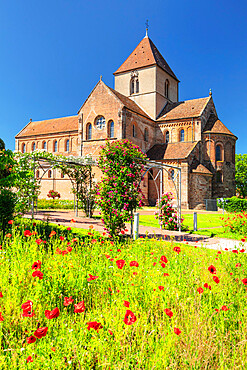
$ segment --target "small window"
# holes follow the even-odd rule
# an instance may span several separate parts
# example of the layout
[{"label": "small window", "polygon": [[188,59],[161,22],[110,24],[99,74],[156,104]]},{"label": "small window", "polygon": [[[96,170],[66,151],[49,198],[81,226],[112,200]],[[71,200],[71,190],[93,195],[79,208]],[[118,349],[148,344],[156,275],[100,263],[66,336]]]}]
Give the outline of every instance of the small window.
[{"label": "small window", "polygon": [[165,143],[169,143],[169,131],[166,131],[165,136]]},{"label": "small window", "polygon": [[164,86],[165,92],[165,97],[168,98],[169,98],[169,82],[166,78],[165,84],[165,88]]},{"label": "small window", "polygon": [[175,173],[173,169],[170,171],[170,179],[173,180],[174,180],[174,177]]},{"label": "small window", "polygon": [[144,141],[147,142],[148,142],[149,137],[148,133],[148,129],[146,128],[145,127],[144,134]]},{"label": "small window", "polygon": [[57,152],[58,150],[58,144],[56,140],[54,143],[54,152]]},{"label": "small window", "polygon": [[110,138],[114,138],[114,121],[109,121],[108,126],[108,135]]},{"label": "small window", "polygon": [[221,171],[217,171],[216,174],[216,182],[218,183],[222,183],[223,182],[222,173]]},{"label": "small window", "polygon": [[133,94],[134,94],[134,90],[135,84],[134,78],[132,78],[130,82],[130,95]]},{"label": "small window", "polygon": [[39,170],[37,170],[36,173],[36,178],[39,178],[40,177],[39,172]]},{"label": "small window", "polygon": [[216,161],[222,161],[222,150],[220,145],[217,145],[216,148]]},{"label": "small window", "polygon": [[87,127],[87,140],[91,140],[92,138],[92,125],[90,122]]},{"label": "small window", "polygon": [[136,79],[136,93],[139,93],[139,81],[140,80]]},{"label": "small window", "polygon": [[132,133],[133,137],[136,137],[136,128],[134,124],[132,127]]},{"label": "small window", "polygon": [[26,151],[26,144],[23,144],[22,147],[22,153],[25,153]]},{"label": "small window", "polygon": [[46,150],[47,148],[47,143],[45,142],[43,142],[43,149]]},{"label": "small window", "polygon": [[32,151],[35,151],[35,143],[33,143],[32,146]]},{"label": "small window", "polygon": [[52,172],[50,169],[48,172],[48,178],[51,178]]},{"label": "small window", "polygon": [[66,146],[65,151],[68,152],[69,152],[69,139],[67,139],[66,142]]},{"label": "small window", "polygon": [[184,130],[183,128],[180,132],[180,142],[184,142]]},{"label": "small window", "polygon": [[99,116],[101,117],[98,117],[96,121],[96,125],[97,129],[103,130],[101,129],[105,128],[105,118],[103,116]]}]

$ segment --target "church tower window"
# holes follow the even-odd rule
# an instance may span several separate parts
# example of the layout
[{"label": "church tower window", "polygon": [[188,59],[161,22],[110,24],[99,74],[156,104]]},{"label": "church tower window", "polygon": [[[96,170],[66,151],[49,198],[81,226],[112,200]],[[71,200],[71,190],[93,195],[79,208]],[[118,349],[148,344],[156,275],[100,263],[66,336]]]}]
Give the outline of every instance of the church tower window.
[{"label": "church tower window", "polygon": [[108,125],[108,134],[110,138],[113,138],[114,136],[114,121],[110,121]]},{"label": "church tower window", "polygon": [[67,153],[68,151],[69,153],[69,139],[67,139],[66,142],[66,149],[65,147]]},{"label": "church tower window", "polygon": [[180,132],[180,142],[184,142],[184,130],[183,128]]},{"label": "church tower window", "polygon": [[164,94],[166,98],[170,99],[169,98],[169,83],[168,79],[166,79],[165,84],[165,94]]},{"label": "church tower window", "polygon": [[44,140],[43,145],[43,149],[46,150],[47,148],[47,144]]},{"label": "church tower window", "polygon": [[137,93],[139,93],[139,84],[138,73],[137,71],[133,71],[131,74],[130,87],[130,95]]},{"label": "church tower window", "polygon": [[220,145],[217,145],[216,148],[216,161],[222,161],[222,150]]},{"label": "church tower window", "polygon": [[169,143],[169,131],[166,131],[165,134],[165,143]]},{"label": "church tower window", "polygon": [[148,133],[148,129],[146,128],[145,127],[144,134],[144,141],[147,142],[148,142],[149,137]]},{"label": "church tower window", "polygon": [[33,143],[32,146],[32,151],[35,151],[35,143]]},{"label": "church tower window", "polygon": [[134,94],[134,90],[135,84],[134,78],[132,78],[130,84],[130,95]]},{"label": "church tower window", "polygon": [[26,151],[26,146],[25,142],[22,146],[22,153],[25,153]]},{"label": "church tower window", "polygon": [[53,147],[54,150],[52,151],[57,152],[58,150],[58,144],[56,140],[54,143],[54,149]]},{"label": "church tower window", "polygon": [[136,93],[139,93],[139,81],[140,80],[136,79]]},{"label": "church tower window", "polygon": [[87,132],[86,130],[87,140],[91,140],[92,138],[92,125],[90,122],[87,126]]}]

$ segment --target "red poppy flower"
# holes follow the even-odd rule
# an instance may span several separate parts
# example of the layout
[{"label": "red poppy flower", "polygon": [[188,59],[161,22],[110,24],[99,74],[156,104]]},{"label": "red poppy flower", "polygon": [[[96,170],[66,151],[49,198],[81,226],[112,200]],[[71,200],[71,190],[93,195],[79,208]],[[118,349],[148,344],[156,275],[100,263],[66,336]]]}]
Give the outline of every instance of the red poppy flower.
[{"label": "red poppy flower", "polygon": [[65,237],[64,236],[60,236],[60,240],[63,241],[65,240]]},{"label": "red poppy flower", "polygon": [[0,322],[4,321],[4,319],[1,312],[0,313]]},{"label": "red poppy flower", "polygon": [[242,238],[244,239],[242,239],[240,240],[244,243],[246,239]]},{"label": "red poppy flower", "polygon": [[71,297],[64,297],[64,306],[68,306],[74,302],[74,299],[72,299],[72,295]]},{"label": "red poppy flower", "polygon": [[181,330],[178,328],[174,328],[174,333],[178,335],[182,334],[181,333]]},{"label": "red poppy flower", "polygon": [[245,252],[245,249],[241,249],[240,252],[243,253]]},{"label": "red poppy flower", "polygon": [[178,253],[178,255],[181,251],[181,248],[179,247],[174,247],[173,250],[174,251]]},{"label": "red poppy flower", "polygon": [[70,231],[71,231],[71,227],[68,227],[67,230]]},{"label": "red poppy flower", "polygon": [[29,230],[25,230],[24,232],[24,236],[28,237],[32,235],[32,234]]},{"label": "red poppy flower", "polygon": [[168,263],[168,261],[166,257],[167,256],[161,256],[160,260],[165,263]]},{"label": "red poppy flower", "polygon": [[125,231],[123,230],[121,230],[121,234],[124,235],[125,235]]},{"label": "red poppy flower", "polygon": [[169,309],[167,307],[164,311],[167,316],[169,316],[170,319],[173,315],[173,312]]},{"label": "red poppy flower", "polygon": [[49,236],[50,237],[51,237],[57,234],[56,233],[54,230],[52,230]]},{"label": "red poppy flower", "polygon": [[208,286],[209,290],[211,290],[211,286],[210,285]]},{"label": "red poppy flower", "polygon": [[1,291],[0,292],[0,297],[3,297],[3,295]]},{"label": "red poppy flower", "polygon": [[137,320],[136,317],[132,311],[128,310],[127,309],[125,315],[124,319],[124,323],[127,325],[131,325]]},{"label": "red poppy flower", "polygon": [[124,306],[128,308],[129,308],[130,304],[130,302],[126,301],[124,301]]},{"label": "red poppy flower", "polygon": [[215,309],[216,312],[219,312],[219,309]]},{"label": "red poppy flower", "polygon": [[97,331],[102,328],[104,327],[101,325],[102,324],[95,321],[92,322],[88,322],[87,324],[88,326],[87,328],[88,330],[93,329]]},{"label": "red poppy flower", "polygon": [[241,265],[242,264],[238,263],[237,262],[236,267],[241,267]]},{"label": "red poppy flower", "polygon": [[113,333],[109,328],[108,330],[109,334],[112,335],[113,335]]},{"label": "red poppy flower", "polygon": [[125,263],[125,260],[120,259],[122,260],[117,260],[116,263],[118,268],[121,269],[122,269]]},{"label": "red poppy flower", "polygon": [[34,343],[36,340],[35,336],[32,335],[26,339],[28,344]]},{"label": "red poppy flower", "polygon": [[35,315],[34,311],[27,310],[23,310],[22,317],[31,317],[35,316]]},{"label": "red poppy flower", "polygon": [[203,288],[199,287],[197,290],[199,294],[202,294],[203,292]]},{"label": "red poppy flower", "polygon": [[36,240],[36,243],[39,245],[43,242],[42,239],[40,239],[40,238]]},{"label": "red poppy flower", "polygon": [[228,306],[223,305],[221,309],[224,311],[226,311],[230,309],[226,307]]},{"label": "red poppy flower", "polygon": [[68,252],[67,250],[63,250],[62,253],[63,256],[69,253]]},{"label": "red poppy flower", "polygon": [[73,223],[75,223],[77,221],[73,219],[72,218],[70,222]]},{"label": "red poppy flower", "polygon": [[215,282],[216,283],[218,284],[220,280],[219,279],[217,276],[214,276],[213,279]]},{"label": "red poppy flower", "polygon": [[13,220],[9,220],[8,223],[9,224],[11,224],[12,225],[14,221]]},{"label": "red poppy flower", "polygon": [[30,356],[28,356],[26,360],[27,363],[32,362],[33,362],[33,358]]},{"label": "red poppy flower", "polygon": [[87,278],[88,283],[89,282],[98,278],[100,276],[94,276],[90,274],[89,273],[89,278]]},{"label": "red poppy flower", "polygon": [[139,265],[137,261],[131,261],[130,263],[130,267],[135,266],[133,267],[138,267]]},{"label": "red poppy flower", "polygon": [[211,264],[208,268],[208,270],[211,274],[215,274],[216,272],[216,268],[212,265]]},{"label": "red poppy flower", "polygon": [[208,284],[206,282],[204,285],[205,288],[208,288]]},{"label": "red poppy flower", "polygon": [[9,232],[8,234],[7,232],[6,237],[10,238],[12,236]]},{"label": "red poppy flower", "polygon": [[37,260],[39,261],[34,262],[32,266],[33,267],[31,268],[36,270],[41,268],[41,263],[42,265],[41,261]]},{"label": "red poppy flower", "polygon": [[43,279],[43,273],[41,271],[37,270],[33,272],[32,275],[34,277],[39,277],[40,280]]},{"label": "red poppy flower", "polygon": [[232,250],[232,252],[238,254],[238,250]]},{"label": "red poppy flower", "polygon": [[158,287],[160,291],[164,291],[164,286],[158,286]]},{"label": "red poppy flower", "polygon": [[57,248],[56,250],[56,254],[62,254],[62,253],[61,249]]},{"label": "red poppy flower", "polygon": [[49,310],[45,310],[45,315],[47,319],[51,319],[56,318],[60,315],[60,312],[57,306],[56,308],[50,311]]},{"label": "red poppy flower", "polygon": [[70,246],[69,246],[66,248],[67,252],[71,252],[72,251],[72,247]]},{"label": "red poppy flower", "polygon": [[43,328],[39,328],[34,332],[34,336],[40,339],[41,338],[46,336],[48,329],[48,327],[41,327]]},{"label": "red poppy flower", "polygon": [[247,285],[247,278],[244,278],[242,281],[244,285]]},{"label": "red poppy flower", "polygon": [[80,303],[74,305],[75,309],[74,310],[75,313],[81,313],[85,311],[85,308],[84,301],[83,301],[79,302]]},{"label": "red poppy flower", "polygon": [[164,276],[169,276],[169,274],[168,273],[164,273]]},{"label": "red poppy flower", "polygon": [[161,263],[161,267],[164,268],[166,267],[166,264],[165,263]]}]

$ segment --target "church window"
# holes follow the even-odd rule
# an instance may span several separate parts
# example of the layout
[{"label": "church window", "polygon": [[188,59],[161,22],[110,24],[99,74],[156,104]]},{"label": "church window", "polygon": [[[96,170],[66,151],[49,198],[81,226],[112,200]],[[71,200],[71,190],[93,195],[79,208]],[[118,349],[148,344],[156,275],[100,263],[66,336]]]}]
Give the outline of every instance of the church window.
[{"label": "church window", "polygon": [[25,142],[22,146],[22,153],[25,153],[26,151],[26,146]]},{"label": "church window", "polygon": [[140,80],[136,79],[136,93],[139,93],[139,81]]},{"label": "church window", "polygon": [[144,134],[144,141],[147,142],[148,142],[149,137],[148,133],[148,129],[146,128],[145,127]]},{"label": "church window", "polygon": [[134,124],[133,123],[132,129],[132,133],[133,137],[136,137],[136,128]]},{"label": "church window", "polygon": [[165,134],[165,143],[169,143],[169,131],[166,131]]},{"label": "church window", "polygon": [[47,148],[47,143],[45,142],[43,142],[43,149],[46,150]]},{"label": "church window", "polygon": [[222,183],[223,181],[222,176],[222,172],[221,171],[217,171],[216,174],[216,182],[218,183]]},{"label": "church window", "polygon": [[184,130],[183,128],[180,132],[180,142],[184,142]]},{"label": "church window", "polygon": [[32,146],[32,151],[35,151],[35,143],[33,143]]},{"label": "church window", "polygon": [[52,173],[50,169],[48,172],[48,178],[51,178]]},{"label": "church window", "polygon": [[58,143],[56,140],[54,143],[54,149],[53,147],[54,150],[52,151],[57,152],[58,150]]},{"label": "church window", "polygon": [[139,93],[139,80],[137,75],[136,75],[132,77],[130,81],[130,95],[131,95],[135,93]]},{"label": "church window", "polygon": [[134,78],[132,78],[130,84],[130,95],[133,94],[134,94],[134,90],[135,84]]},{"label": "church window", "polygon": [[169,83],[168,79],[166,79],[165,84],[165,97],[168,98],[169,98]]},{"label": "church window", "polygon": [[69,139],[67,139],[66,142],[66,152],[69,152]]},{"label": "church window", "polygon": [[110,121],[109,124],[108,131],[109,129],[109,136],[110,138],[114,138],[114,121]]},{"label": "church window", "polygon": [[175,173],[173,169],[170,171],[170,179],[173,180],[174,180],[174,177]]},{"label": "church window", "polygon": [[105,118],[102,116],[101,116],[97,118],[96,121],[96,128],[102,130],[104,127],[105,129]]},{"label": "church window", "polygon": [[220,145],[217,145],[216,148],[216,161],[222,161],[222,149]]},{"label": "church window", "polygon": [[87,140],[91,140],[92,138],[92,125],[90,122],[87,126]]}]

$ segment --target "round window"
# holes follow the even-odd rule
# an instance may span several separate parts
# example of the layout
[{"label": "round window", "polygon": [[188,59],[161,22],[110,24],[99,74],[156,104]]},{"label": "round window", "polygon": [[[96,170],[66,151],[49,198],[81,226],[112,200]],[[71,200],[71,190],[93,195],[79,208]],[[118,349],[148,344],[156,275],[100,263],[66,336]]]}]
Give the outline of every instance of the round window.
[{"label": "round window", "polygon": [[102,116],[100,117],[96,120],[96,125],[97,129],[101,129],[100,130],[104,128],[105,128],[105,118]]}]

